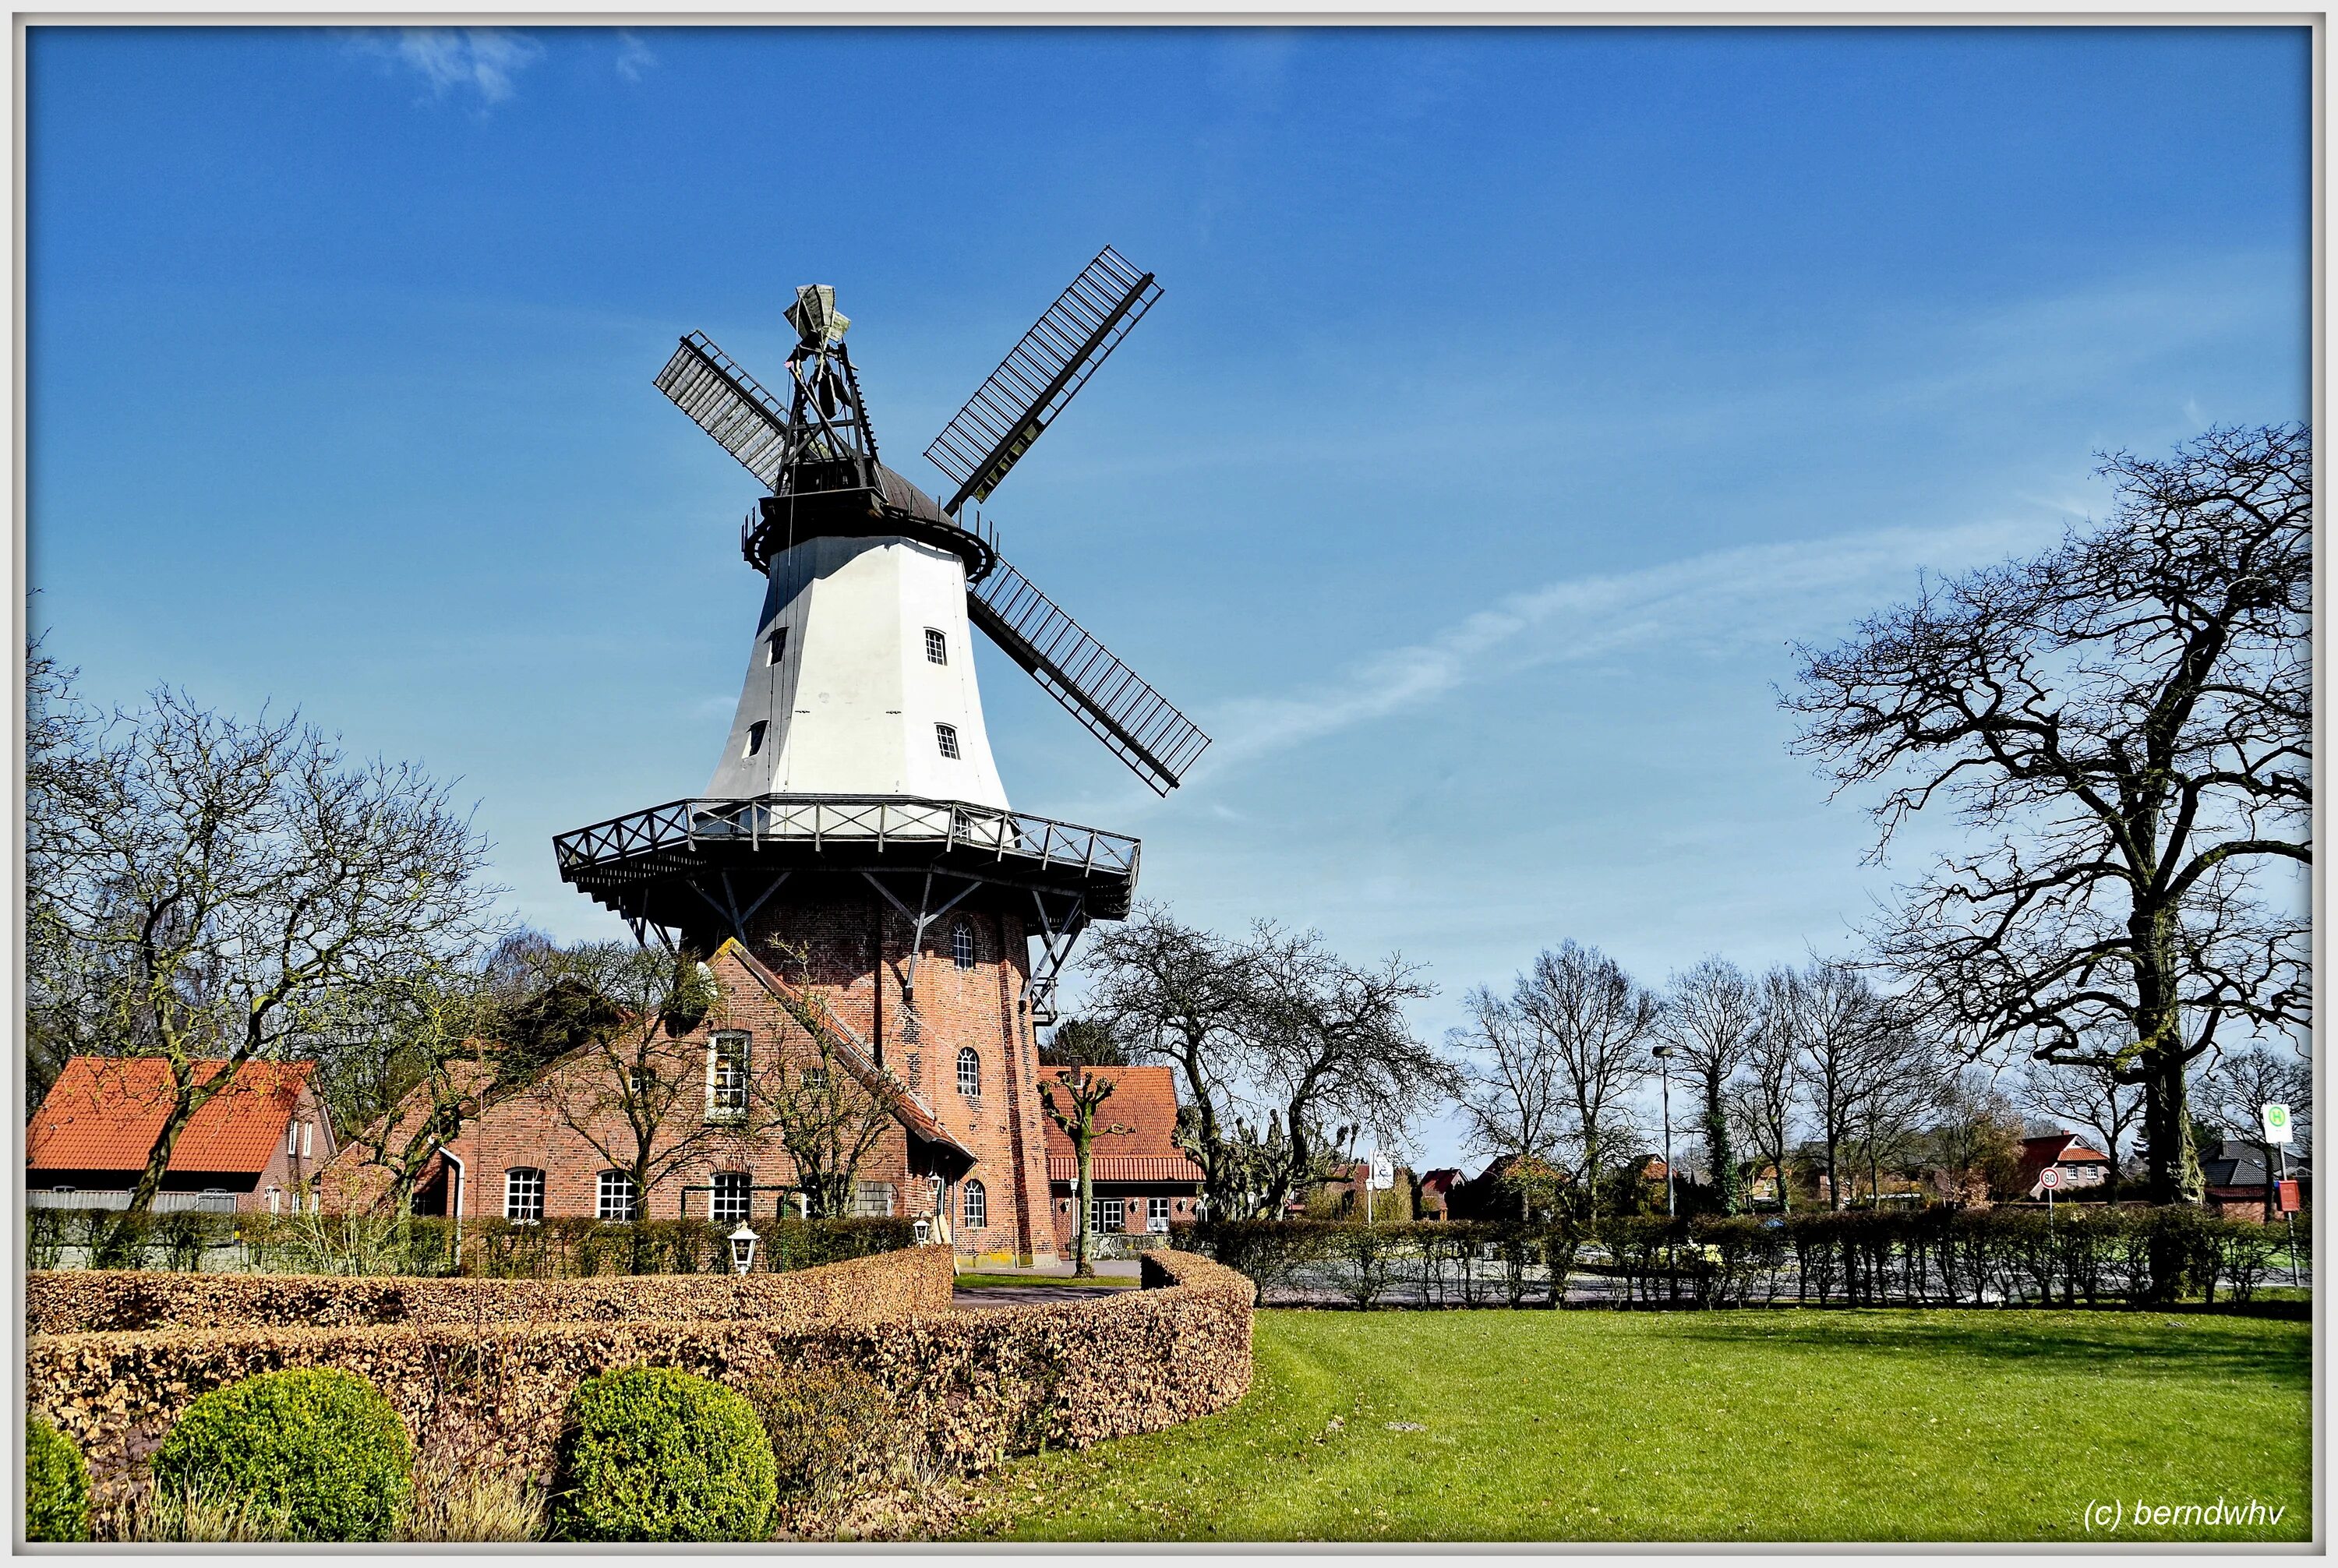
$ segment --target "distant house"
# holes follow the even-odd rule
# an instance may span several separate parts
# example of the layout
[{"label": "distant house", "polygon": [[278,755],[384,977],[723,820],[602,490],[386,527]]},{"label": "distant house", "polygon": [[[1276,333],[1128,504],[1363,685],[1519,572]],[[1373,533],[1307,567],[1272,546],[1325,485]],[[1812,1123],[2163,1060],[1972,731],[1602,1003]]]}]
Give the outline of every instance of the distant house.
[{"label": "distant house", "polygon": [[[175,1143],[154,1208],[158,1210],[288,1211],[313,1204],[312,1180],[338,1149],[331,1120],[312,1084],[314,1063],[250,1061],[193,1112]],[[123,1208],[169,1116],[173,1096],[170,1064],[164,1058],[74,1056],[35,1112],[26,1131],[28,1204],[36,1208]],[[195,1082],[208,1086],[226,1068],[221,1060],[194,1063]]]},{"label": "distant house", "polygon": [[1455,1168],[1439,1168],[1429,1171],[1421,1177],[1420,1184],[1420,1218],[1426,1220],[1446,1220],[1450,1218],[1454,1190],[1464,1181],[1463,1171]]},{"label": "distant house", "polygon": [[[2261,1219],[2265,1206],[2267,1174],[2263,1149],[2254,1144],[2237,1140],[2227,1140],[2201,1151],[2201,1163],[2206,1189],[2206,1200],[2221,1216],[2241,1219]],[[2306,1163],[2292,1156],[2287,1162],[2287,1178],[2298,1182],[2301,1203],[2311,1202],[2311,1171]],[[2277,1168],[2273,1180],[2281,1179]]]},{"label": "distant house", "polygon": [[[1202,1189],[1203,1171],[1174,1142],[1177,1105],[1174,1070],[1166,1066],[1097,1066],[1084,1070],[1113,1083],[1114,1092],[1095,1111],[1096,1126],[1125,1129],[1098,1136],[1092,1149],[1090,1210],[1086,1218],[1088,1230],[1098,1235],[1164,1234],[1172,1221],[1192,1220]],[[1077,1186],[1077,1160],[1071,1139],[1049,1118],[1045,1128],[1048,1185],[1058,1245],[1067,1256],[1074,1246]],[[1079,1069],[1043,1064],[1039,1082],[1047,1085]],[[1060,1090],[1055,1094],[1058,1107],[1070,1111],[1069,1097]]]},{"label": "distant house", "polygon": [[2045,1197],[2044,1173],[2049,1169],[2058,1172],[2058,1191],[2103,1185],[2113,1178],[2113,1162],[2109,1156],[2087,1145],[2078,1134],[2057,1132],[2023,1140],[2014,1190],[2021,1196],[2035,1200]]}]

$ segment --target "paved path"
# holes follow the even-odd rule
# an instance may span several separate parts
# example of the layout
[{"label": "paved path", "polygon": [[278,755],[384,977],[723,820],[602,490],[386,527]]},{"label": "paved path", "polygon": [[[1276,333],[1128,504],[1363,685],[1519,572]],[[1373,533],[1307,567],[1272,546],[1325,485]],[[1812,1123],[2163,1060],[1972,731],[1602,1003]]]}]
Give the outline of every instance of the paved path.
[{"label": "paved path", "polygon": [[954,1304],[959,1309],[984,1309],[1008,1307],[1039,1305],[1080,1300],[1130,1293],[1126,1287],[1072,1286],[1067,1284],[960,1289],[954,1292]]}]

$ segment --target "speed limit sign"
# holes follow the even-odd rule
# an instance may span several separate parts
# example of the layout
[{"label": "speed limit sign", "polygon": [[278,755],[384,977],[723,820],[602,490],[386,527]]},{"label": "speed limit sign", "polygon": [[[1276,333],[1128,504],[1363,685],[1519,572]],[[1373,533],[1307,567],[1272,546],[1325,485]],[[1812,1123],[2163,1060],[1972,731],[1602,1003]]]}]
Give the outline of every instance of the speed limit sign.
[{"label": "speed limit sign", "polygon": [[2059,1187],[2062,1174],[2057,1167],[2048,1167],[2040,1172],[2039,1181],[2042,1188],[2050,1191]]}]

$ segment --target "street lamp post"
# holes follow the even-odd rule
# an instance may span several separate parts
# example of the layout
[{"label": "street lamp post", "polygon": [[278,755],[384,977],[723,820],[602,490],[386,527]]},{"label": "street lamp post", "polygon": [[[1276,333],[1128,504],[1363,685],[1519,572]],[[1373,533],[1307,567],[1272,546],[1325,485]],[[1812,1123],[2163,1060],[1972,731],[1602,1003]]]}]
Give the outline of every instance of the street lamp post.
[{"label": "street lamp post", "polygon": [[1664,1154],[1666,1170],[1667,1219],[1675,1217],[1675,1203],[1673,1165],[1672,1132],[1669,1112],[1669,1083],[1668,1058],[1675,1053],[1672,1045],[1658,1045],[1651,1051],[1659,1066],[1664,1131]]}]

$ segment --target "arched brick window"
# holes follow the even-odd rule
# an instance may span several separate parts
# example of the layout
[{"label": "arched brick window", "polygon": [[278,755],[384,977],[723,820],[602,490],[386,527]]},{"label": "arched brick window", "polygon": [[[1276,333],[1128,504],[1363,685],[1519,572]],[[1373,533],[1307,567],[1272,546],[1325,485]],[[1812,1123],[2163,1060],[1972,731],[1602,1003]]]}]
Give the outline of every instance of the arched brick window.
[{"label": "arched brick window", "polygon": [[963,1185],[963,1224],[965,1229],[971,1230],[983,1230],[987,1225],[987,1192],[983,1182],[977,1179],[968,1179]]},{"label": "arched brick window", "polygon": [[513,1168],[506,1171],[506,1191],[505,1216],[507,1220],[523,1222],[540,1221],[544,1216],[545,1189],[545,1172],[539,1168]]},{"label": "arched brick window", "polygon": [[969,1098],[978,1097],[981,1092],[981,1073],[978,1055],[972,1047],[962,1047],[957,1056],[957,1084],[961,1095]]},{"label": "arched brick window", "polygon": [[951,938],[952,957],[957,967],[962,970],[974,968],[977,961],[976,936],[971,922],[960,920],[953,927]]},{"label": "arched brick window", "polygon": [[596,1218],[602,1221],[628,1222],[638,1219],[635,1184],[630,1173],[612,1170],[599,1173],[596,1185]]}]

